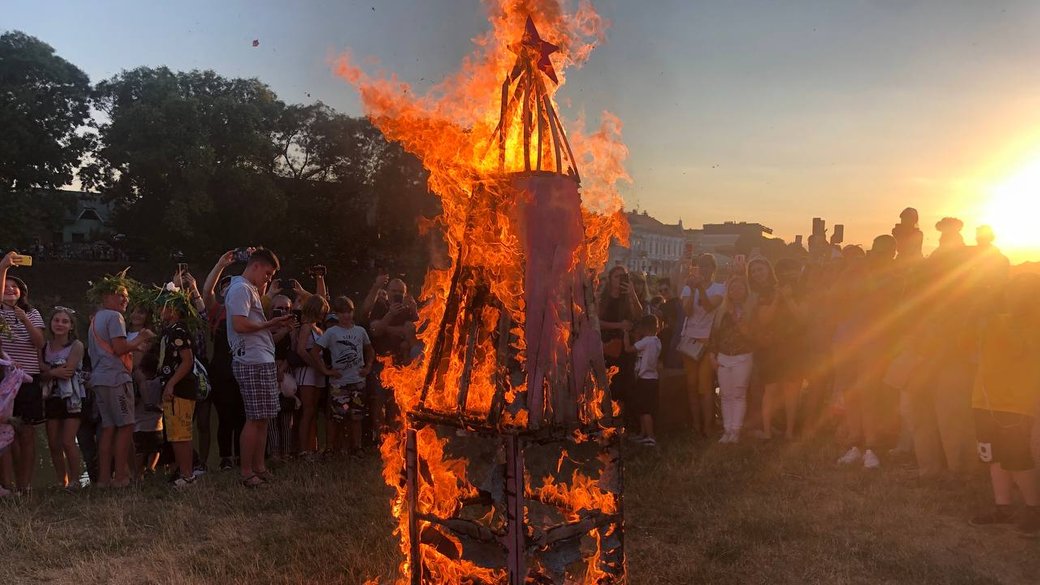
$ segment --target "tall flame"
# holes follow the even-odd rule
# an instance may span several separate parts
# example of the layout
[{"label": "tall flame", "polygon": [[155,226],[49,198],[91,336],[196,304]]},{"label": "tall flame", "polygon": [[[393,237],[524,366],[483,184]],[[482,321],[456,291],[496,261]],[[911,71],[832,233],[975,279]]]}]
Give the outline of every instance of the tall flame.
[{"label": "tall flame", "polygon": [[[496,132],[502,113],[503,84],[517,60],[518,33],[530,16],[545,40],[560,49],[548,57],[559,85],[544,80],[547,97],[556,111],[554,92],[566,82],[565,68],[583,65],[596,45],[604,41],[608,23],[584,0],[571,13],[557,0],[497,0],[488,3],[490,30],[474,40],[475,49],[456,72],[423,96],[416,94],[408,84],[391,75],[369,73],[348,53],[335,60],[335,71],[359,90],[365,113],[387,137],[419,157],[429,172],[429,189],[440,198],[442,213],[430,223],[442,233],[454,257],[450,266],[429,270],[420,296],[428,301],[420,311],[420,323],[435,324],[443,322],[461,249],[466,251],[465,265],[481,267],[500,308],[486,307],[476,320],[480,331],[494,331],[503,310],[511,317],[512,348],[523,362],[527,342],[520,326],[524,313],[523,253],[520,235],[506,213],[518,191],[506,185],[502,174],[523,169],[523,136],[516,130],[504,132],[504,160],[500,156]],[[630,180],[623,166],[628,151],[621,141],[621,120],[605,111],[600,129],[586,133],[583,119],[572,129],[573,161],[583,168],[582,211],[586,234],[571,266],[582,265],[598,273],[604,266],[611,238],[628,240],[618,185]],[[421,484],[416,505],[423,514],[450,516],[475,489],[467,479],[467,461],[446,455],[443,441],[428,427],[417,434],[416,446],[429,478]],[[481,357],[494,355],[494,348],[486,340],[471,350],[477,353],[472,369],[464,369],[462,355],[448,356],[444,381],[455,386],[465,377],[470,388],[465,410],[488,411],[495,390],[495,361]],[[448,557],[432,547],[423,547],[422,560],[439,583],[500,582],[502,573]],[[406,437],[396,434],[385,437],[381,450],[385,464],[384,479],[398,491],[391,508],[398,521],[403,553],[408,554],[408,526],[401,466]],[[425,381],[425,358],[406,366],[386,365],[382,382],[394,389],[396,401],[404,412],[418,406]],[[576,472],[568,486],[545,482],[544,492],[575,510],[608,502],[593,480]],[[441,330],[435,326],[419,327],[418,340],[423,344],[427,360]],[[452,408],[448,394],[433,392],[426,397],[429,407]],[[519,427],[527,423],[523,410],[502,423]],[[585,419],[603,415],[595,404],[585,406]],[[465,335],[462,316],[452,330],[455,336]],[[404,560],[398,583],[405,583],[408,560]],[[524,114],[519,109],[508,114],[517,120]],[[568,332],[561,330],[558,335],[565,344]]]}]

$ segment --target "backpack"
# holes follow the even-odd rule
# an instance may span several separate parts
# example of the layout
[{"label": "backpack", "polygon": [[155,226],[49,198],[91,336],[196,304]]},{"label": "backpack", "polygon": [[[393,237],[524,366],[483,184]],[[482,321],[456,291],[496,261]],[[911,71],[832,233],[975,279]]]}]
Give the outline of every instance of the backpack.
[{"label": "backpack", "polygon": [[[188,400],[203,401],[209,397],[212,388],[210,382],[208,372],[198,357],[193,358],[193,369],[191,373],[180,380],[174,387],[174,396]],[[166,340],[164,335],[159,344],[159,365],[163,364],[165,360]]]}]

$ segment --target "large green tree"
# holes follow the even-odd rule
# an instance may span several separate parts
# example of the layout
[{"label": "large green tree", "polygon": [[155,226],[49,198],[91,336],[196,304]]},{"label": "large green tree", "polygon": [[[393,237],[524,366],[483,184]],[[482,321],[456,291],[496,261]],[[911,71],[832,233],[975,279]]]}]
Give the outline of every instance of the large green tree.
[{"label": "large green tree", "polygon": [[35,188],[57,188],[69,183],[84,154],[91,145],[91,135],[83,132],[82,127],[88,122],[91,87],[87,75],[74,65],[57,55],[52,47],[33,37],[17,31],[0,34],[0,189],[8,191]]},{"label": "large green tree", "polygon": [[277,150],[272,138],[284,106],[267,86],[255,79],[228,79],[209,71],[174,72],[162,67],[130,70],[96,85],[97,106],[109,119],[99,126],[100,146],[93,161],[80,175],[86,185],[100,189],[118,204],[117,227],[131,239],[158,255],[178,250],[191,255],[211,254],[233,242],[259,242],[273,220],[285,217],[287,205],[273,174]]}]

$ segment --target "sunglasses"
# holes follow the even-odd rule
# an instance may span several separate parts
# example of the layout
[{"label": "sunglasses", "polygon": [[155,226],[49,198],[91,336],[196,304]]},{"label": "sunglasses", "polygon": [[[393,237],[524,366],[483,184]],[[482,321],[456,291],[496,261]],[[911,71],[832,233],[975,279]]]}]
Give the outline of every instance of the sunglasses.
[{"label": "sunglasses", "polygon": [[53,307],[54,312],[55,311],[59,311],[68,313],[74,315],[76,314],[76,310],[73,309],[69,307],[57,305]]}]

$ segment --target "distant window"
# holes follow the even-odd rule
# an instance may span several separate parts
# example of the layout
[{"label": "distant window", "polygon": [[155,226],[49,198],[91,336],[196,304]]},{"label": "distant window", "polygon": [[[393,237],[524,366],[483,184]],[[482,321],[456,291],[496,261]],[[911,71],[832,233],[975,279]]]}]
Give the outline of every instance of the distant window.
[{"label": "distant window", "polygon": [[96,211],[92,208],[85,208],[80,214],[77,220],[79,221],[86,220],[91,220],[101,222],[103,221]]}]

